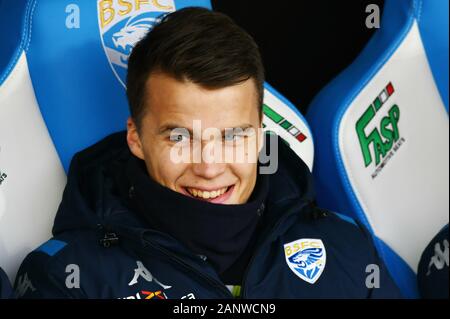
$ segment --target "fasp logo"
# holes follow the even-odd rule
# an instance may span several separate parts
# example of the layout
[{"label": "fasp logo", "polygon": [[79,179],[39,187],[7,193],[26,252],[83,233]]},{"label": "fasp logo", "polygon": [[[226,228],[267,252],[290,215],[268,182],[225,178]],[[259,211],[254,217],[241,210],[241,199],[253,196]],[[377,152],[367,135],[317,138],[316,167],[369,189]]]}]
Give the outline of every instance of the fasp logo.
[{"label": "fasp logo", "polygon": [[176,10],[174,0],[97,0],[98,16],[98,20],[102,44],[112,69],[120,83],[125,87],[125,82],[127,69],[128,59],[132,49],[138,41],[142,39],[153,26],[159,21],[159,16]]},{"label": "fasp logo", "polygon": [[[400,115],[400,109],[398,105],[394,104],[389,107],[386,104],[395,92],[394,87],[392,83],[388,83],[387,85],[375,99],[372,104],[368,107],[356,123],[355,127],[360,145],[365,168],[374,163],[376,167],[376,171],[372,174],[372,178],[375,178],[406,139],[401,137],[399,127]],[[379,120],[376,119],[376,115],[380,114],[382,111],[384,116]]]},{"label": "fasp logo", "polygon": [[[393,105],[389,111],[387,116],[382,119],[378,128],[373,129],[368,135],[365,131],[365,129],[372,120],[383,105],[394,92],[393,86],[390,82],[384,91],[376,98],[373,104],[368,107],[364,113],[356,123],[356,129],[360,143],[365,164],[366,167],[372,163],[374,157],[377,166],[380,162],[381,158],[385,156],[392,146],[393,142],[398,140],[399,136],[398,124],[400,117],[400,111],[397,105]],[[373,158],[370,147],[372,145],[373,153]]]}]

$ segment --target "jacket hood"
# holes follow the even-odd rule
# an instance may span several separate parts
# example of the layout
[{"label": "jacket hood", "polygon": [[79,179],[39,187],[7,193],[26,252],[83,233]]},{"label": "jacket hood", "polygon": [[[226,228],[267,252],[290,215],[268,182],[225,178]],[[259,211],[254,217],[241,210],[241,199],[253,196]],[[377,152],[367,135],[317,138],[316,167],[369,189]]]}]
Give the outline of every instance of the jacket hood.
[{"label": "jacket hood", "polygon": [[[131,212],[120,197],[118,188],[120,183],[114,176],[114,171],[123,168],[132,155],[126,142],[126,132],[119,132],[111,135],[90,147],[74,155],[69,168],[67,182],[59,208],[56,215],[53,230],[55,236],[66,231],[88,229],[96,229],[100,226],[106,226],[118,224],[133,228],[145,228],[145,223],[138,215]],[[278,168],[276,172],[269,176],[269,192],[267,196],[267,206],[276,206],[282,203],[289,203],[312,202],[314,197],[312,181],[312,177],[307,166],[282,140],[278,137]],[[270,145],[267,138],[266,147]],[[277,218],[281,216],[273,216]]]}]

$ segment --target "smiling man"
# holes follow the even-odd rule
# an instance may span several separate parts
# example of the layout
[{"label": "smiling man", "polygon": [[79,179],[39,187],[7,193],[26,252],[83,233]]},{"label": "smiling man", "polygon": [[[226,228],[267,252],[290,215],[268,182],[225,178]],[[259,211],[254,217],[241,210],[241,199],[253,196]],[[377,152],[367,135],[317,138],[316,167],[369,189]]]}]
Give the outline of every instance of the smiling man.
[{"label": "smiling man", "polygon": [[[262,143],[262,137],[256,132],[261,126],[261,113],[257,83],[253,78],[247,79],[243,76],[242,83],[223,83],[224,88],[203,87],[188,78],[173,76],[171,70],[161,71],[156,70],[149,75],[146,85],[146,104],[135,100],[130,96],[131,105],[137,105],[141,103],[147,107],[144,113],[128,120],[128,144],[133,154],[145,162],[148,173],[158,183],[176,192],[213,203],[230,204],[242,204],[247,202],[255,186],[257,173],[256,161],[250,161],[249,152],[254,152],[253,158],[257,159]],[[230,154],[246,152],[248,156],[237,162],[226,161],[224,157],[227,150],[222,151],[222,157],[212,156],[209,162],[205,160],[204,144],[209,144],[212,152],[227,147]],[[174,153],[179,149],[189,154],[185,161],[174,165]],[[217,133],[204,137],[200,127],[217,128]],[[190,66],[192,56],[181,62],[186,64],[185,68],[197,69],[195,65]],[[129,87],[133,87],[135,78],[129,76]],[[139,47],[131,59],[139,59]],[[195,122],[199,123],[198,134],[194,134]],[[255,71],[260,71],[261,66],[254,65]],[[216,75],[216,70],[212,70],[211,77]],[[208,78],[201,85],[208,85]],[[193,160],[196,152],[198,160]]]},{"label": "smiling man", "polygon": [[[196,298],[354,298],[398,297],[398,293],[373,246],[370,236],[357,224],[331,212],[315,207],[310,173],[307,166],[285,144],[261,134],[264,72],[259,50],[253,39],[225,15],[198,8],[188,8],[167,15],[134,48],[128,64],[127,93],[131,115],[127,123],[127,131],[114,134],[76,155],[71,162],[66,189],[54,223],[53,238],[27,256],[18,273],[15,287],[19,298],[134,298],[139,299]],[[262,174],[257,159],[263,148],[271,150],[270,160],[278,162],[278,169],[271,175]],[[378,271],[366,274],[369,265]]]}]

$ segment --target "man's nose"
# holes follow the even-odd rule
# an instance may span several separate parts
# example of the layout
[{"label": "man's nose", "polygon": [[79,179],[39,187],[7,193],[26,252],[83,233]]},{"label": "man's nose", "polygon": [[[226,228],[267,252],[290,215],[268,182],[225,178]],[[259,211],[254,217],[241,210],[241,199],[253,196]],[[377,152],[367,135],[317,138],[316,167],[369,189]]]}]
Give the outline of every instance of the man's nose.
[{"label": "man's nose", "polygon": [[221,153],[222,153],[217,147],[221,148],[221,144],[216,141],[208,141],[210,142],[203,141],[203,143],[197,145],[202,147],[195,149],[201,153],[197,153],[197,160],[192,163],[193,173],[197,176],[207,179],[212,179],[222,174],[226,170],[226,165],[223,161]]},{"label": "man's nose", "polygon": [[199,163],[193,163],[192,166],[193,173],[197,176],[201,177],[205,179],[212,179],[224,173],[226,168],[226,164],[224,163],[208,163],[204,161],[203,161]]}]

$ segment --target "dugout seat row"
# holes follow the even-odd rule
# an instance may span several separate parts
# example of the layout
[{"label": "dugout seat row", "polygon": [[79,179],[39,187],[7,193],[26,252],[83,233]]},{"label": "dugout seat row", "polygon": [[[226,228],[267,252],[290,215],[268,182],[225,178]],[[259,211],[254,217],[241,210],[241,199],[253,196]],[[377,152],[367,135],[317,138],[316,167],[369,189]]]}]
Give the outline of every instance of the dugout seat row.
[{"label": "dugout seat row", "polygon": [[[378,250],[405,296],[418,297],[414,278],[419,256],[430,239],[448,220],[448,2],[436,0],[387,0],[380,28],[356,61],[326,87],[314,100],[305,119],[292,104],[268,84],[265,85],[264,114],[265,129],[278,133],[315,174],[319,204],[359,220],[373,233]],[[124,130],[128,112],[125,90],[127,59],[134,45],[162,14],[188,6],[212,7],[209,0],[106,1],[102,0],[30,0],[14,1],[0,0],[0,263],[13,281],[19,265],[24,256],[50,237],[53,220],[65,185],[67,169],[73,154],[115,131]]]}]

